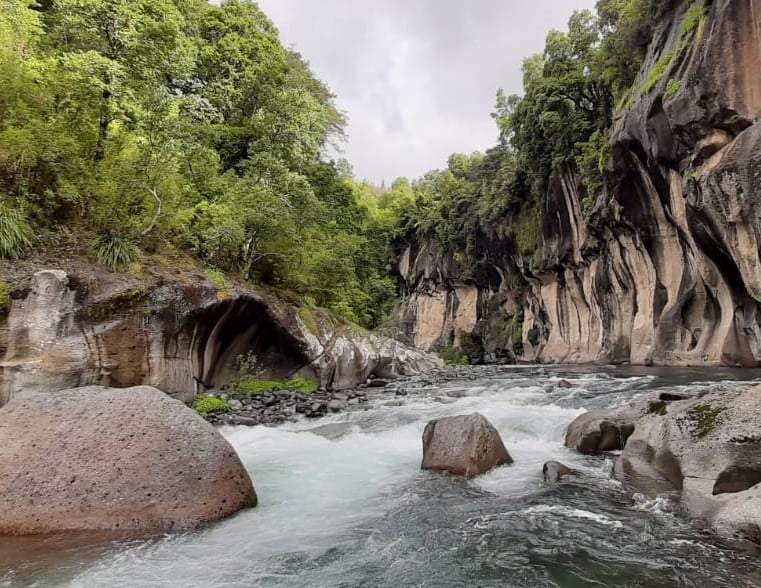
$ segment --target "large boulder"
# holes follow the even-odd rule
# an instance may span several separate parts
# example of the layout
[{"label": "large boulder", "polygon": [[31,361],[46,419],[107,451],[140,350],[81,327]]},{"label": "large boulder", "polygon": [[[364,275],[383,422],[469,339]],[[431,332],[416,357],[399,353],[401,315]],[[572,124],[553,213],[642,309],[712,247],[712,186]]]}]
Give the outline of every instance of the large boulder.
[{"label": "large boulder", "polygon": [[433,420],[427,424],[423,434],[423,454],[422,469],[444,471],[454,475],[470,478],[481,474],[499,465],[508,464],[513,462],[498,432],[488,420],[480,414],[475,413],[471,415],[450,417]]},{"label": "large boulder", "polygon": [[16,398],[0,410],[0,494],[3,498],[3,507],[0,511],[0,534],[27,534],[79,530],[128,530],[142,532],[177,530],[220,519],[247,507],[256,506],[257,499],[250,477],[234,450],[220,434],[193,411],[155,388],[141,386],[125,389],[90,387]]},{"label": "large boulder", "polygon": [[693,398],[665,406],[664,410],[646,416],[639,421],[615,467],[615,476],[628,485],[649,494],[667,491],[680,492],[680,502],[685,513],[692,517],[704,520],[722,532],[737,533],[761,542],[761,413],[761,386],[743,389],[721,389],[698,394]]},{"label": "large boulder", "polygon": [[658,413],[664,411],[668,403],[683,399],[683,397],[667,393],[654,393],[627,404],[609,408],[592,410],[582,414],[573,421],[569,426],[566,434],[565,445],[582,453],[590,454],[606,451],[623,449],[628,439],[635,429],[635,423],[649,413]]}]

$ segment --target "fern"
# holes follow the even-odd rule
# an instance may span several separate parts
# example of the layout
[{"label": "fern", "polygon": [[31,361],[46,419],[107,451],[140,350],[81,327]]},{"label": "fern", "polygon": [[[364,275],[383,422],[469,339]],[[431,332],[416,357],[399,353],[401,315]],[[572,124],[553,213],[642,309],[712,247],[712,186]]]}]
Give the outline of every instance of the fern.
[{"label": "fern", "polygon": [[114,268],[135,262],[142,258],[142,251],[133,241],[119,237],[109,236],[100,236],[93,241],[92,246],[92,250],[98,262],[111,268]]},{"label": "fern", "polygon": [[23,213],[17,209],[10,207],[3,203],[0,203],[0,258],[5,258],[16,259],[25,251],[32,247],[34,234]]}]

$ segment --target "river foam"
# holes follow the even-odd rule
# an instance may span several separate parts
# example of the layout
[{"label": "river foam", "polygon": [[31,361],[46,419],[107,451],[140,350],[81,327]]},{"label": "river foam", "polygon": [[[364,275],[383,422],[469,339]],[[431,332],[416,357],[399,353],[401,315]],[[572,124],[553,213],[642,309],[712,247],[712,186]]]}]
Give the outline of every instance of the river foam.
[{"label": "river foam", "polygon": [[[222,428],[252,475],[260,500],[258,507],[196,532],[75,552],[68,561],[51,566],[29,562],[0,574],[0,585],[177,587],[268,586],[536,586],[621,585],[674,586],[689,578],[691,586],[741,586],[761,565],[703,542],[705,549],[693,549],[702,531],[675,516],[661,500],[648,501],[629,493],[610,477],[611,458],[579,455],[562,446],[567,423],[589,407],[621,401],[655,387],[671,386],[661,373],[538,369],[509,369],[484,377],[411,387],[406,398],[378,394],[365,409],[277,427]],[[478,411],[488,418],[500,432],[516,463],[468,481],[420,470],[422,431],[429,419]],[[555,487],[543,484],[541,464],[550,459],[565,463],[580,473]],[[717,572],[711,562],[720,557],[726,565]],[[572,389],[559,386],[562,378],[571,381]],[[677,377],[672,386],[685,386]]]}]

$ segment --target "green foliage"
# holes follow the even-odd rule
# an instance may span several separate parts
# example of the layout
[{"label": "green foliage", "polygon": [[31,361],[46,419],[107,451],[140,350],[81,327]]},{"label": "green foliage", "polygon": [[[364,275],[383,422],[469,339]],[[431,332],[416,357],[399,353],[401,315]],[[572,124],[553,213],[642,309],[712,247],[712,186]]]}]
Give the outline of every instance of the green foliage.
[{"label": "green foliage", "polygon": [[319,385],[311,380],[296,375],[286,380],[266,380],[250,378],[241,379],[231,391],[232,394],[239,395],[246,395],[284,391],[298,392],[304,394],[311,394],[317,391]]},{"label": "green foliage", "polygon": [[468,357],[457,347],[445,347],[439,351],[439,355],[444,362],[448,365],[468,365],[469,363]]},{"label": "green foliage", "polygon": [[317,383],[298,375],[294,375],[285,382],[284,387],[287,390],[304,394],[311,394],[317,391],[318,387]]},{"label": "green foliage", "polygon": [[256,355],[252,352],[248,352],[247,354],[238,356],[236,362],[237,363],[239,372],[238,377],[238,382],[249,380],[258,379],[262,377],[266,371],[259,361]]},{"label": "green foliage", "polygon": [[698,30],[705,21],[706,17],[706,8],[704,0],[697,0],[689,7],[684,16],[680,28],[680,43],[685,42],[694,32]]},{"label": "green foliage", "polygon": [[504,326],[509,335],[514,349],[517,349],[523,345],[523,316],[521,312],[517,314],[506,314],[504,318]]},{"label": "green foliage", "polygon": [[11,302],[10,293],[10,289],[7,283],[0,280],[0,314],[5,314],[10,310]]},{"label": "green foliage", "polygon": [[217,291],[217,300],[220,301],[224,300],[230,297],[230,290],[227,284],[224,274],[216,270],[208,269],[203,272],[209,280],[213,283]]},{"label": "green foliage", "polygon": [[231,390],[231,394],[247,395],[285,390],[307,394],[317,391],[318,385],[314,382],[299,375],[295,375],[286,380],[264,379],[266,370],[252,351],[244,355],[238,355],[237,362],[239,371],[238,376]]},{"label": "green foliage", "polygon": [[91,248],[98,262],[111,268],[117,268],[137,261],[142,258],[142,252],[138,246],[132,241],[121,237],[113,236],[101,236],[92,241]]},{"label": "green foliage", "polygon": [[194,403],[194,407],[198,414],[205,418],[209,413],[216,412],[225,412],[229,411],[229,405],[227,401],[217,397],[207,396],[205,397],[197,398]]},{"label": "green foliage", "polygon": [[319,335],[319,330],[315,319],[313,314],[310,309],[306,308],[301,308],[299,311],[300,316],[305,325],[311,334],[315,335]]},{"label": "green foliage", "polygon": [[664,99],[668,100],[674,97],[681,88],[682,84],[681,80],[674,79],[670,79],[667,85],[666,90],[664,94]]},{"label": "green foliage", "polygon": [[347,174],[322,158],[328,146],[342,140],[345,118],[335,106],[333,93],[314,76],[304,58],[281,44],[277,30],[252,0],[224,0],[216,4],[200,0],[45,0],[38,6],[23,0],[0,0],[0,194],[13,205],[0,208],[0,230],[10,225],[17,235],[11,244],[0,231],[0,256],[15,256],[28,247],[33,231],[86,227],[96,234],[114,236],[98,239],[93,248],[100,261],[114,267],[138,258],[138,247],[148,253],[168,241],[216,270],[289,290],[362,325],[371,327],[380,323],[396,295],[390,272],[393,216],[380,212],[376,202],[363,202],[359,188]]},{"label": "green foliage", "polygon": [[646,94],[652,90],[655,85],[662,80],[665,74],[671,68],[676,55],[674,51],[662,55],[649,72],[648,77],[642,88],[642,92]]},{"label": "green foliage", "polygon": [[19,257],[32,246],[34,234],[25,217],[19,209],[12,208],[1,202],[0,203],[0,258],[6,258],[15,259]]}]

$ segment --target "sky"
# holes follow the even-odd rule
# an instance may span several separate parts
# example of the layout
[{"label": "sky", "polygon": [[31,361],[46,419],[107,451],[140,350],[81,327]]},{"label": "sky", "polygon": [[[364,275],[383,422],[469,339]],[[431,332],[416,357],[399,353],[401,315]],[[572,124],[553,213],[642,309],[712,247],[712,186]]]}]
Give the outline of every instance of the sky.
[{"label": "sky", "polygon": [[348,115],[348,141],[342,146],[344,156],[352,163],[356,179],[389,184],[397,177],[420,178],[427,170],[445,167],[449,153],[483,151],[497,143],[497,128],[491,116],[498,87],[508,94],[521,93],[521,63],[526,56],[542,51],[547,33],[553,28],[564,30],[573,10],[593,7],[596,0],[257,0],[261,8],[278,27],[283,44],[300,52],[310,63],[313,72],[335,92],[337,106]]}]

